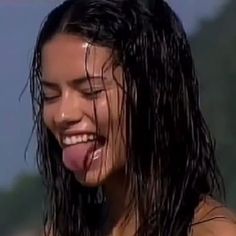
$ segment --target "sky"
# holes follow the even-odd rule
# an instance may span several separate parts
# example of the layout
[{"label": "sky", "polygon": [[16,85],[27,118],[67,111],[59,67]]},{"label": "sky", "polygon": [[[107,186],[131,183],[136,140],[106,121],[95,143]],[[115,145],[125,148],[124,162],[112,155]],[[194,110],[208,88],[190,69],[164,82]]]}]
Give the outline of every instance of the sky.
[{"label": "sky", "polygon": [[[34,157],[35,144],[32,142],[27,152],[26,159],[24,154],[31,132],[32,124],[31,107],[28,87],[19,102],[19,97],[21,92],[26,84],[30,62],[35,41],[41,22],[50,10],[62,1],[56,0],[42,0],[38,1],[28,0],[0,0],[0,162],[0,188],[7,188],[15,182],[21,173],[36,171]],[[226,0],[168,0],[169,3],[177,13],[183,22],[185,28],[189,34],[196,32],[200,25],[201,19],[211,18],[217,15],[226,3]]]}]

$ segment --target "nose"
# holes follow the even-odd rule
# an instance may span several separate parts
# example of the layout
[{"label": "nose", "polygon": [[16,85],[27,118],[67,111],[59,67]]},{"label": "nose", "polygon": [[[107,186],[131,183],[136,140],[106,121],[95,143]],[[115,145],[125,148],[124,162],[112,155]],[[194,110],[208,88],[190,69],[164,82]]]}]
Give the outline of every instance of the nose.
[{"label": "nose", "polygon": [[82,108],[80,99],[76,94],[72,92],[66,91],[62,96],[59,103],[56,111],[54,117],[54,121],[56,126],[61,128],[64,129],[68,127],[81,121],[83,116],[83,113],[81,109]]}]

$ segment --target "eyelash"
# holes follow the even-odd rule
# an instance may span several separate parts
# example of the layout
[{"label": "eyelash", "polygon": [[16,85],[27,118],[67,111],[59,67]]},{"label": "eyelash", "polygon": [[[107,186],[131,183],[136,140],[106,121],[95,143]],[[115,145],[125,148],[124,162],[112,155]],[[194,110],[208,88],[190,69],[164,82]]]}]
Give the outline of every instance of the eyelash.
[{"label": "eyelash", "polygon": [[46,94],[44,93],[42,93],[42,98],[44,102],[49,102],[59,97],[60,96],[46,96]]},{"label": "eyelash", "polygon": [[[105,90],[103,89],[99,89],[101,90],[97,90],[86,92],[85,91],[83,92],[82,93],[83,96],[90,99],[96,99],[98,98],[98,94],[99,95]],[[46,96],[46,94],[44,93],[42,93],[42,98],[44,102],[49,102],[53,101],[53,100],[58,98],[60,96]]]},{"label": "eyelash", "polygon": [[105,89],[99,89],[101,90],[96,90],[88,92],[83,92],[83,94],[82,92],[83,96],[90,98],[90,99],[94,99],[98,98],[98,95],[102,93],[104,90]]}]

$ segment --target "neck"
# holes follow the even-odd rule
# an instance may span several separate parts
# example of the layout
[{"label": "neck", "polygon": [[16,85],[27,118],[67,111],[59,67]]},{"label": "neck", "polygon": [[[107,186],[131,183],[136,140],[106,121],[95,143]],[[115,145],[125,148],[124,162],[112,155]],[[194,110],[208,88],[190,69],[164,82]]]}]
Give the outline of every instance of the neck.
[{"label": "neck", "polygon": [[128,194],[125,176],[124,172],[120,171],[111,177],[104,185],[105,190],[108,202],[109,211],[108,218],[108,226],[110,233],[115,236],[121,235],[125,235],[129,236],[134,234],[137,227],[137,223],[135,211],[131,205],[130,207],[130,195]]}]

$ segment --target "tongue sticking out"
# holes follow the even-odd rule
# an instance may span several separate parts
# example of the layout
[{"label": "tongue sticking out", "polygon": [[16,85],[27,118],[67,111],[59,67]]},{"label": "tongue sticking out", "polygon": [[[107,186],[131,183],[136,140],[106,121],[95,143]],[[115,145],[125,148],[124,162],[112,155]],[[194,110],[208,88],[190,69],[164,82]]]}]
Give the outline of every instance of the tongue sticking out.
[{"label": "tongue sticking out", "polygon": [[63,162],[66,167],[67,168],[72,171],[82,171],[86,170],[86,165],[88,160],[87,160],[89,155],[98,148],[97,142],[95,145],[95,142],[89,142],[87,143],[82,143],[70,146],[63,149]]}]

